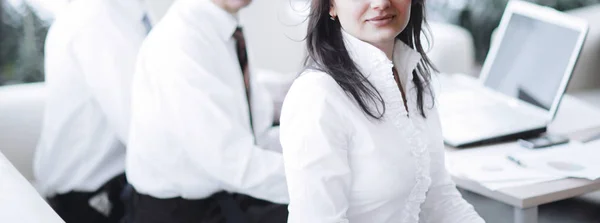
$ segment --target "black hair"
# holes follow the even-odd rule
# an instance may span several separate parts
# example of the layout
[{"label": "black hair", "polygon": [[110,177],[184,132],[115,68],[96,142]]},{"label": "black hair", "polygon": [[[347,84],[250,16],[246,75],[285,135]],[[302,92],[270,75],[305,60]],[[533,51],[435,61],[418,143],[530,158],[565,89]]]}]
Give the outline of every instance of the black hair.
[{"label": "black hair", "polygon": [[[333,0],[313,0],[311,5],[306,40],[308,55],[304,64],[306,69],[314,69],[322,71],[330,75],[347,94],[353,98],[367,115],[376,119],[381,119],[385,113],[385,103],[381,95],[359,70],[357,66],[351,58],[344,44],[340,23],[338,19],[331,20],[329,13]],[[421,33],[427,25],[425,17],[425,0],[412,0],[410,19],[406,27],[396,38],[400,40],[419,53],[422,59],[412,73],[413,77],[413,82],[417,91],[417,106],[422,116],[426,117],[424,110],[424,94],[428,91],[433,103],[433,95],[430,84],[432,70],[437,71],[427,56],[421,42]],[[368,106],[374,103],[381,106]],[[423,79],[419,78],[420,73]]]}]

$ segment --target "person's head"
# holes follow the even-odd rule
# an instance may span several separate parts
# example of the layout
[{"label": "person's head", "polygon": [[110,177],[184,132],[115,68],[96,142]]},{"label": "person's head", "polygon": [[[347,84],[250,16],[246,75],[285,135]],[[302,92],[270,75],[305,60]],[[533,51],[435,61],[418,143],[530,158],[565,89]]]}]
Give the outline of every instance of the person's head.
[{"label": "person's head", "polygon": [[[384,45],[393,49],[393,44],[396,38],[407,26],[409,22],[411,14],[411,7],[414,1],[408,0],[330,0],[329,5],[329,17],[334,20],[337,19],[344,30],[348,33],[363,41],[373,44],[381,49]],[[417,21],[420,22],[422,18]]]},{"label": "person's head", "polygon": [[239,10],[245,7],[250,4],[252,0],[212,0],[215,4],[230,13],[233,14],[237,13]]},{"label": "person's head", "polygon": [[[398,39],[417,51],[422,58],[416,70],[412,73],[417,92],[417,105],[424,118],[423,100],[424,94],[431,91],[429,84],[431,70],[435,69],[426,55],[421,43],[422,26],[426,24],[425,15],[425,0],[312,0],[306,39],[308,55],[305,64],[306,68],[318,69],[330,74],[343,89],[354,98],[366,114],[379,120],[385,114],[385,103],[377,90],[358,69],[348,53],[343,40],[342,29],[356,38],[373,45],[381,49],[381,44],[391,43],[393,48],[394,41]],[[419,72],[424,79],[417,77]],[[381,106],[369,106],[373,103]]]}]

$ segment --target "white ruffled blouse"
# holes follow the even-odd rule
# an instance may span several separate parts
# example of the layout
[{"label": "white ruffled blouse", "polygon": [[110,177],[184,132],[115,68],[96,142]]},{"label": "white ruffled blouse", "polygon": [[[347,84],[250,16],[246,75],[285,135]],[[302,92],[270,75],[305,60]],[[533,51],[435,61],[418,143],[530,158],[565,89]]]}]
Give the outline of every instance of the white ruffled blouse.
[{"label": "white ruffled blouse", "polygon": [[[477,223],[484,222],[467,202],[462,199],[444,166],[444,149],[439,118],[431,97],[425,95],[424,99],[427,118],[423,118],[417,108],[416,89],[412,81],[412,72],[421,59],[419,54],[401,41],[396,41],[392,63],[381,50],[344,32],[344,43],[356,65],[379,92],[385,102],[385,116],[380,120],[370,119],[328,74],[314,70],[307,70],[295,81],[285,100],[281,118],[281,142],[283,147],[284,161],[290,196],[288,223],[337,223],[341,222],[362,223],[415,223],[419,222],[452,223]],[[396,65],[407,99],[408,108],[405,109],[402,96],[394,79],[392,69]]]}]

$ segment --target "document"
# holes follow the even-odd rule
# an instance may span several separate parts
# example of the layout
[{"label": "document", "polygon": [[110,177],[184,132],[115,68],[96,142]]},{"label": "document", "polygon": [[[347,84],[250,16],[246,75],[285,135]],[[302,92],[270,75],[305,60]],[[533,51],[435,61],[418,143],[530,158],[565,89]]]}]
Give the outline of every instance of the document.
[{"label": "document", "polygon": [[505,181],[503,182],[487,182],[479,183],[483,186],[493,191],[494,191],[507,188],[523,186],[541,183],[546,182],[563,179],[567,177],[561,176],[550,176],[546,178],[539,178],[528,180]]},{"label": "document", "polygon": [[446,162],[448,171],[453,175],[472,180],[491,190],[497,190],[510,187],[520,186],[555,180],[565,178],[565,176],[546,173],[535,169],[527,168],[523,167],[508,159],[506,155],[498,155],[474,156],[453,156],[448,158]]},{"label": "document", "polygon": [[593,141],[585,144],[574,141],[570,143],[545,149],[541,149],[535,152],[524,154],[510,154],[512,156],[525,166],[548,174],[558,175],[568,177],[583,178],[593,180],[600,178],[600,141]]}]

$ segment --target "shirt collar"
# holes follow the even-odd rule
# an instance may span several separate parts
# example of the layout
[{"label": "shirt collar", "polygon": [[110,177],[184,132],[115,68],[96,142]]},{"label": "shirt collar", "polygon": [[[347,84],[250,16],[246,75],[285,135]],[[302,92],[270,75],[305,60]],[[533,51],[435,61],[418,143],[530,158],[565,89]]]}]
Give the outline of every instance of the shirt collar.
[{"label": "shirt collar", "polygon": [[227,41],[231,39],[236,29],[239,25],[238,21],[237,16],[230,13],[218,6],[210,0],[184,0],[189,3],[188,5],[199,11],[198,15],[208,16],[212,22],[210,23],[214,29],[223,40]]},{"label": "shirt collar", "polygon": [[142,2],[142,0],[110,0],[115,3],[123,13],[123,15],[135,21],[139,21],[141,23],[147,11]]},{"label": "shirt collar", "polygon": [[415,69],[422,58],[420,54],[402,41],[397,39],[394,46],[393,57],[393,62],[387,58],[386,54],[378,48],[351,35],[342,29],[342,34],[345,45],[351,57],[361,70],[368,72],[381,66],[397,67],[398,71],[408,76],[409,80],[412,79],[412,75],[407,75]]}]

